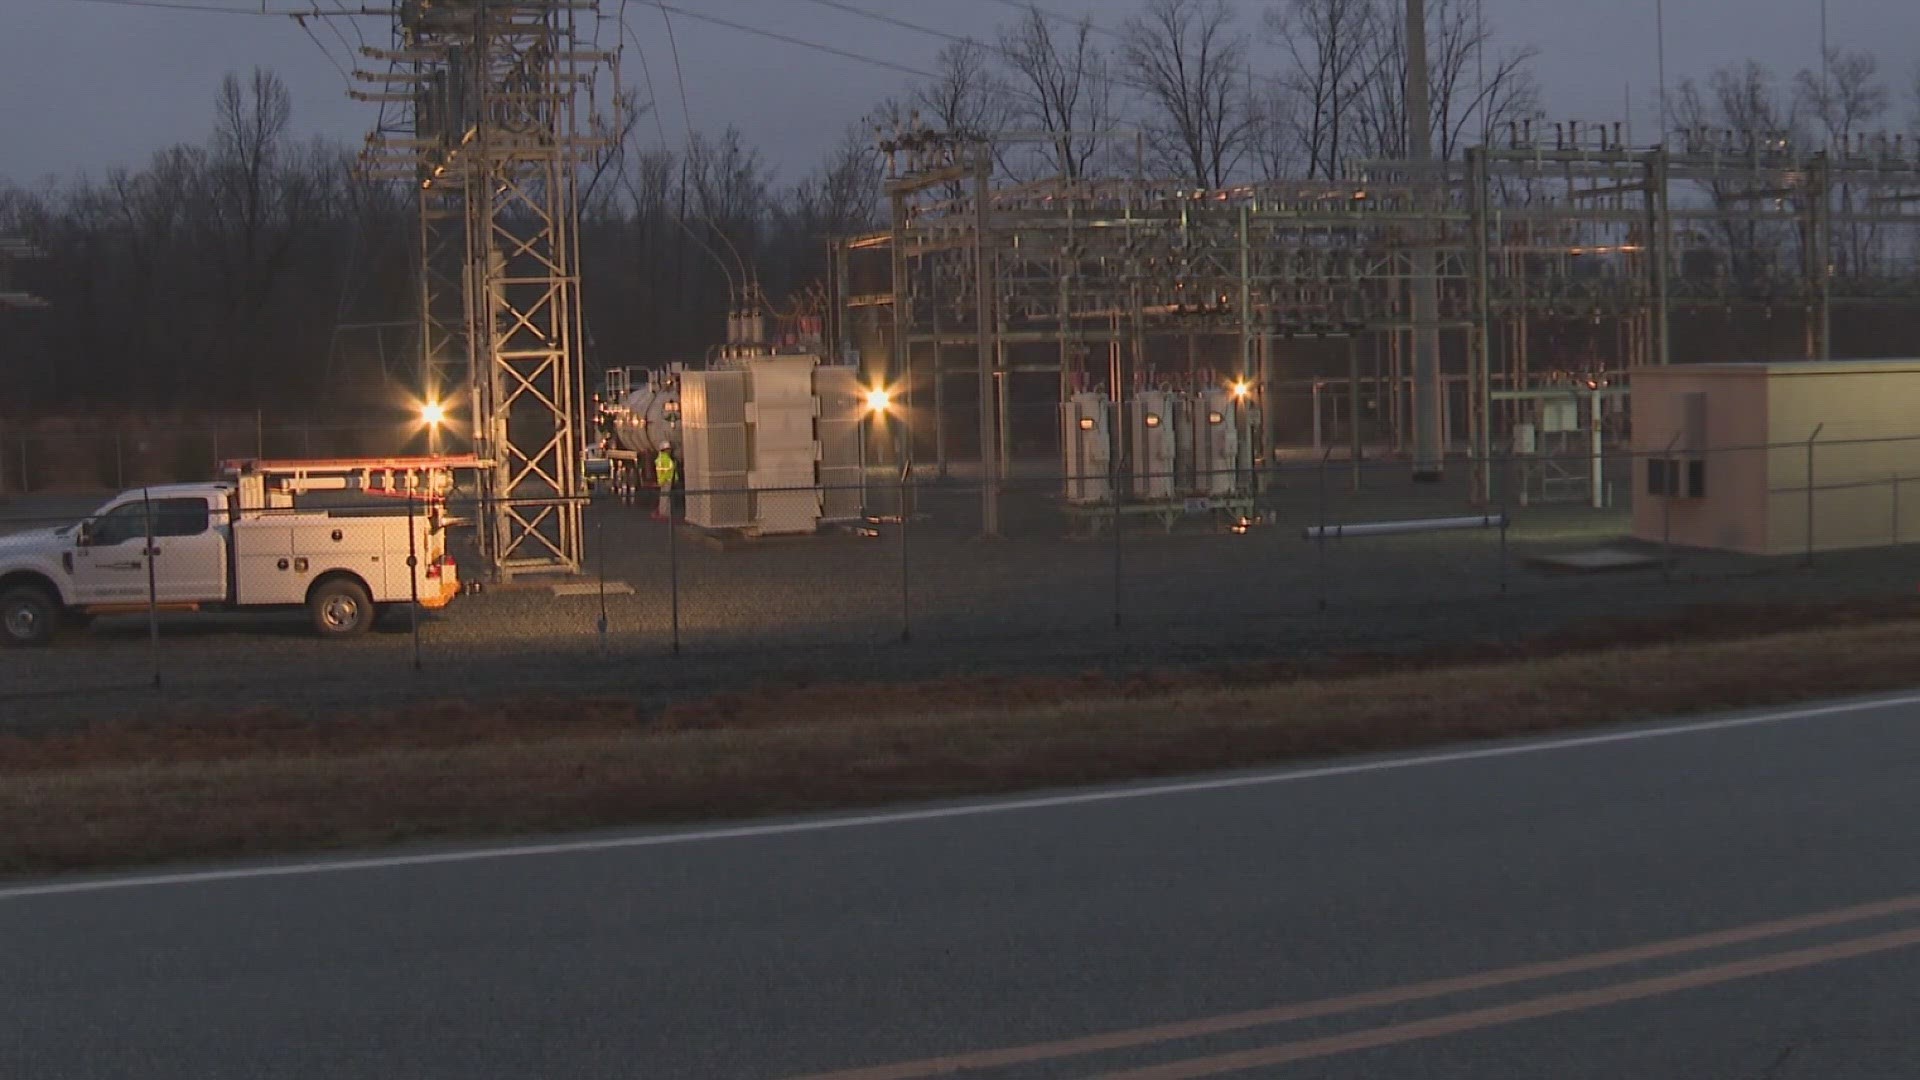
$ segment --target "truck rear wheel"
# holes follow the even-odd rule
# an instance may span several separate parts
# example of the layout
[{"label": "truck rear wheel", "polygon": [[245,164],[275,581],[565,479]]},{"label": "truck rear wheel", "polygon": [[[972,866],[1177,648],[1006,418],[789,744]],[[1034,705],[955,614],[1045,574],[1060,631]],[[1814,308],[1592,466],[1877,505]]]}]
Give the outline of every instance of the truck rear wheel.
[{"label": "truck rear wheel", "polygon": [[309,608],[315,630],[322,637],[348,637],[367,631],[375,621],[376,610],[366,590],[357,582],[347,578],[332,578],[317,585],[309,596]]},{"label": "truck rear wheel", "polygon": [[53,639],[59,616],[58,606],[39,588],[19,587],[0,595],[0,643],[8,647],[46,647]]}]

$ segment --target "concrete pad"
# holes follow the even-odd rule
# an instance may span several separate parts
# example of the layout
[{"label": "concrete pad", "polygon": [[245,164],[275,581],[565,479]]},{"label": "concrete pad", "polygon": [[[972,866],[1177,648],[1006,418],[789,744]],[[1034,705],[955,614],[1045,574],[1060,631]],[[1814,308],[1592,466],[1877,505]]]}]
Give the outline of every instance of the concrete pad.
[{"label": "concrete pad", "polygon": [[[557,597],[596,596],[601,594],[603,587],[602,582],[590,581],[572,581],[553,584],[551,588],[552,595]],[[633,595],[635,591],[631,585],[623,581],[608,580],[604,584],[604,592],[608,595]]]},{"label": "concrete pad", "polygon": [[1556,554],[1523,556],[1523,562],[1534,567],[1550,570],[1590,573],[1652,568],[1660,565],[1661,559],[1657,551],[1621,546],[1608,546]]}]

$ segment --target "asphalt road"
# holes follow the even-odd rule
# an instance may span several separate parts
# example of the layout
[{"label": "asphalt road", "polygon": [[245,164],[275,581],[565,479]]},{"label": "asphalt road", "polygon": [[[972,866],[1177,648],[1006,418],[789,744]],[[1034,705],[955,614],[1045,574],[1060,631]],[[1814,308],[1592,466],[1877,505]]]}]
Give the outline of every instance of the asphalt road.
[{"label": "asphalt road", "polygon": [[1489,747],[1426,756],[1351,759],[1293,771],[846,817],[787,819],[695,833],[602,835],[535,847],[443,849],[373,855],[358,863],[265,864],[153,879],[74,879],[0,884],[0,1075],[42,1078],[399,1077],[903,1077],[943,1074],[931,1065],[849,1074],[845,1070],[1016,1047],[980,1077],[1176,1076],[1427,1077],[1909,1077],[1920,1073],[1912,1008],[1920,993],[1920,694],[1898,701]]}]

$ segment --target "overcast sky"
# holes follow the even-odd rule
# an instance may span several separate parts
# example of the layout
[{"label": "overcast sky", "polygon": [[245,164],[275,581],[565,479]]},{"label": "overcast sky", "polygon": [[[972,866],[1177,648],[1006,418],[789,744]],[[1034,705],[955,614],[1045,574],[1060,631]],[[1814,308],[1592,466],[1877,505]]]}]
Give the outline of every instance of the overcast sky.
[{"label": "overcast sky", "polygon": [[[314,39],[290,19],[147,8],[136,3],[173,3],[260,10],[263,0],[135,0],[133,4],[64,0],[0,0],[0,130],[7,148],[0,175],[29,184],[146,161],[153,151],[176,141],[203,139],[210,127],[211,100],[222,73],[266,65],[278,71],[293,89],[298,128],[356,141],[374,123],[373,106],[350,102],[339,65],[353,63],[344,42],[385,39],[386,27],[374,19],[308,20]],[[845,126],[911,79],[902,73],[675,16],[673,23],[692,124],[709,131],[736,124],[786,179],[804,173]],[[1647,140],[1656,95],[1655,0],[1483,0],[1501,46],[1537,46],[1550,119],[1621,119],[1631,87],[1641,142]],[[1666,0],[1668,81],[1752,56],[1787,74],[1818,63],[1819,0]],[[677,6],[926,70],[944,41],[804,0],[676,0]],[[1831,38],[1838,47],[1875,49],[1897,98],[1899,120],[1905,128],[1920,45],[1920,0],[1828,0]],[[986,36],[1017,14],[1002,0],[843,0],[851,5],[956,34]],[[650,65],[668,138],[678,142],[686,133],[663,14],[644,0],[627,0],[627,20]],[[1138,6],[1138,0],[1043,0],[1043,7],[1117,28]],[[1256,68],[1273,72],[1281,65],[1273,47],[1256,38]],[[1237,0],[1250,35],[1265,0]],[[316,0],[264,0],[278,11],[313,6]],[[642,82],[629,45],[628,78]],[[641,132],[657,140],[659,131],[648,117]],[[622,8],[621,0],[601,0],[607,14]],[[603,40],[610,45],[618,34],[608,19]]]}]

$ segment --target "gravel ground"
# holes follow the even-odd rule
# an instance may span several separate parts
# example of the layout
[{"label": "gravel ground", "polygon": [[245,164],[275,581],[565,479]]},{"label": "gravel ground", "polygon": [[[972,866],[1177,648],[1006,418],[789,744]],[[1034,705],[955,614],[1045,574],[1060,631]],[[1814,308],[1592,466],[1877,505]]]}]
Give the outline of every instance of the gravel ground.
[{"label": "gravel ground", "polygon": [[[1169,534],[1149,520],[1130,520],[1116,547],[1114,535],[1068,535],[1049,485],[1021,482],[1006,493],[1005,540],[978,540],[979,495],[958,485],[922,491],[905,537],[891,524],[873,538],[843,533],[715,544],[682,532],[673,553],[678,565],[680,655],[672,655],[672,578],[666,528],[645,509],[601,502],[588,513],[589,569],[634,590],[604,598],[594,595],[557,597],[542,589],[491,590],[467,597],[421,625],[418,671],[404,615],[359,641],[324,643],[308,638],[303,615],[162,617],[159,645],[150,644],[144,618],[105,619],[46,650],[0,653],[0,727],[29,731],[105,718],[274,707],[316,717],[431,700],[613,695],[653,700],[768,683],[1118,671],[1352,650],[1406,650],[1547,632],[1597,617],[1638,615],[1695,604],[1911,594],[1920,575],[1905,548],[1823,555],[1815,566],[1704,553],[1678,554],[1670,580],[1657,569],[1562,575],[1527,568],[1523,556],[1595,546],[1627,533],[1627,511],[1564,507],[1517,509],[1503,548],[1498,530],[1332,541],[1323,546],[1301,539],[1305,524],[1462,514],[1464,485],[1414,487],[1399,470],[1370,472],[1358,494],[1337,462],[1322,495],[1317,472],[1287,473],[1263,495],[1260,524],[1238,536],[1189,520]],[[71,519],[99,500],[35,498],[0,506],[0,533]]]}]

